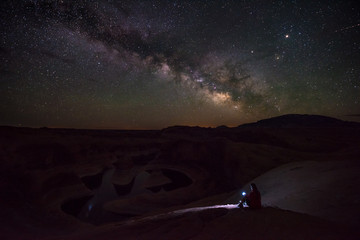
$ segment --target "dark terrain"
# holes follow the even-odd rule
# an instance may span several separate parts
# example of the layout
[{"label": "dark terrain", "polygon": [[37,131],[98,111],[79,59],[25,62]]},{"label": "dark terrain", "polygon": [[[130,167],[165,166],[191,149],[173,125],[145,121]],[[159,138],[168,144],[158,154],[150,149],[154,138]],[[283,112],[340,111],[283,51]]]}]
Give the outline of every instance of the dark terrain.
[{"label": "dark terrain", "polygon": [[[287,115],[233,128],[224,127],[208,128],[177,126],[157,131],[94,130],[0,127],[0,203],[1,239],[199,239],[357,239],[358,235],[360,204],[360,195],[346,195],[358,191],[358,174],[353,172],[360,169],[360,124],[321,116],[305,115]],[[299,205],[289,192],[286,199],[276,200],[267,193],[280,189],[298,190],[308,183],[304,179],[315,182],[322,172],[331,171],[337,174],[341,167],[339,178],[347,176],[339,191],[344,188],[344,194],[338,193],[327,197],[341,202],[343,197],[352,199],[349,213],[337,221],[335,214],[336,207],[313,204],[320,202],[333,178],[321,177],[322,184],[317,186],[310,195],[302,194],[303,204]],[[264,196],[265,208],[254,212],[244,211],[224,204],[231,203],[236,204],[238,200],[237,193],[254,179]],[[281,176],[281,166],[292,166],[285,171],[299,175],[297,182],[288,182],[286,187],[271,185],[270,180]],[[177,209],[221,205],[215,208],[192,210],[174,213]],[[317,169],[310,179],[305,167],[313,169]],[[314,214],[306,210],[308,205],[320,210]]]}]

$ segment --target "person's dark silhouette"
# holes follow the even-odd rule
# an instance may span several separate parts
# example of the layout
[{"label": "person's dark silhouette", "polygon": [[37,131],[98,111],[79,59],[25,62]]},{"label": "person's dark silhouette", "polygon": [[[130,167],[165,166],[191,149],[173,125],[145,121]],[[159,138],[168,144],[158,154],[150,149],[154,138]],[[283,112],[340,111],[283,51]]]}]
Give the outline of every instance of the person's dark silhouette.
[{"label": "person's dark silhouette", "polygon": [[244,197],[239,203],[238,205],[241,209],[242,208],[244,207],[244,203],[251,209],[260,209],[261,207],[261,197],[260,192],[259,192],[255,183],[251,183],[250,186],[251,191],[250,191],[249,195]]}]

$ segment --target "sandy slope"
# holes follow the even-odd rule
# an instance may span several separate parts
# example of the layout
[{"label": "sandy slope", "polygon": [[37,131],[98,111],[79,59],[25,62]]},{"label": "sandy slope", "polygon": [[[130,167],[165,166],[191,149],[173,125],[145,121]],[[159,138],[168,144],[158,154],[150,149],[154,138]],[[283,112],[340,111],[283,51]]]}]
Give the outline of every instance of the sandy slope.
[{"label": "sandy slope", "polygon": [[[262,194],[262,201],[265,206],[271,206],[293,211],[303,213],[346,224],[350,224],[354,226],[360,226],[360,194],[358,184],[360,181],[360,165],[359,161],[336,161],[320,162],[310,161],[289,163],[274,169],[251,181],[257,184]],[[231,202],[237,201],[241,196],[237,192],[233,197],[227,201]]]},{"label": "sandy slope", "polygon": [[187,209],[180,212],[172,212],[155,217],[149,217],[142,219],[137,219],[130,222],[99,228],[94,232],[80,236],[71,236],[71,239],[153,239],[357,239],[358,233],[346,226],[333,223],[311,216],[273,208],[266,208],[256,211],[246,211],[236,208],[222,206],[224,207],[205,209]]}]

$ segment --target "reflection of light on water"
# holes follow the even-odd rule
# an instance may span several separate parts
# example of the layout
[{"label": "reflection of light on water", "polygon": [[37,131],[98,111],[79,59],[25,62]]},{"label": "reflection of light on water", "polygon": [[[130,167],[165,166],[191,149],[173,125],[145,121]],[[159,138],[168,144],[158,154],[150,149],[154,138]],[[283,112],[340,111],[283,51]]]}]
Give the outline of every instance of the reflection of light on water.
[{"label": "reflection of light on water", "polygon": [[118,197],[116,193],[115,189],[111,181],[111,179],[115,171],[115,169],[109,169],[104,172],[102,179],[100,187],[94,190],[93,189],[94,195],[83,207],[81,211],[78,216],[80,219],[84,219],[85,220],[90,218],[95,219],[99,218],[100,215],[101,217],[102,211],[102,205],[107,201],[109,201]]},{"label": "reflection of light on water", "polygon": [[[107,212],[102,208],[105,203],[113,200],[119,198],[117,193],[112,182],[112,177],[115,172],[115,169],[107,169],[103,174],[101,184],[99,188],[93,190],[94,194],[92,198],[88,200],[88,202],[83,206],[81,211],[78,215],[78,218],[85,221],[92,222],[99,222],[103,217],[105,220]],[[152,192],[144,188],[144,184],[150,175],[147,171],[143,171],[136,176],[135,180],[130,193],[125,196],[130,197],[149,192],[150,193]]]}]

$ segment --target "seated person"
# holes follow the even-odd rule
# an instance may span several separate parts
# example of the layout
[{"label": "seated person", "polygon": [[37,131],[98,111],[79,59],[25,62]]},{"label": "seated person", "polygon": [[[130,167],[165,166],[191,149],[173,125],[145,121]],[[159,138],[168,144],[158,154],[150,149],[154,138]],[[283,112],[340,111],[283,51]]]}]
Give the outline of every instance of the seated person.
[{"label": "seated person", "polygon": [[250,186],[251,191],[248,196],[246,196],[239,202],[238,206],[241,208],[243,208],[245,203],[251,209],[260,209],[261,207],[261,197],[260,193],[257,188],[255,184],[256,183],[251,183]]}]

